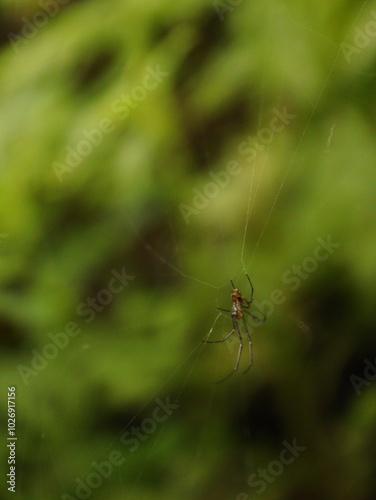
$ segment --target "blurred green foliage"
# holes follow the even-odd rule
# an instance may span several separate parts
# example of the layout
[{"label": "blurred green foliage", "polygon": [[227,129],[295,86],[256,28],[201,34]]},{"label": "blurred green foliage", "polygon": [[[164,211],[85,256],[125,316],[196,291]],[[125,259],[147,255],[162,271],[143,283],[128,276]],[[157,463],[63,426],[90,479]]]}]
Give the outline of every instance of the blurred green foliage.
[{"label": "blurred green foliage", "polygon": [[[276,1],[206,2],[199,0],[166,1],[72,0],[61,6],[56,0],[1,1],[0,96],[1,115],[0,146],[1,171],[0,194],[1,368],[0,427],[6,437],[7,386],[17,386],[17,499],[79,498],[76,487],[116,450],[123,459],[91,489],[90,498],[121,499],[303,499],[370,500],[375,497],[376,387],[367,379],[356,391],[354,375],[364,378],[365,359],[375,362],[374,315],[375,291],[375,90],[376,46],[373,28],[375,2]],[[268,321],[253,332],[254,365],[248,375],[236,374],[223,384],[212,384],[233,369],[238,344],[201,344],[202,338],[220,339],[232,326],[228,315],[217,316],[216,307],[230,308],[230,278],[249,297],[244,271],[248,271],[255,287],[255,300],[260,303],[279,295],[281,304],[270,305]],[[305,450],[265,485],[265,493],[250,485],[250,476],[271,464],[294,438]],[[331,255],[295,281],[295,290],[288,281],[316,250],[318,237],[338,244]],[[227,182],[199,208],[193,200],[219,176]],[[270,133],[271,119],[286,110],[292,117],[280,132]],[[133,277],[119,292],[108,294],[114,272]],[[178,407],[156,422],[158,402],[168,399]],[[6,482],[8,450],[2,437],[1,489]],[[132,426],[141,426],[144,434],[130,444]],[[195,209],[186,222],[182,212],[182,204]],[[228,164],[236,165],[236,173],[223,177]],[[55,338],[65,347],[45,349]],[[243,152],[249,140],[258,153]],[[75,337],[63,332],[76,324]],[[97,298],[96,307],[86,304],[89,298]],[[240,369],[246,367],[247,344]]]}]

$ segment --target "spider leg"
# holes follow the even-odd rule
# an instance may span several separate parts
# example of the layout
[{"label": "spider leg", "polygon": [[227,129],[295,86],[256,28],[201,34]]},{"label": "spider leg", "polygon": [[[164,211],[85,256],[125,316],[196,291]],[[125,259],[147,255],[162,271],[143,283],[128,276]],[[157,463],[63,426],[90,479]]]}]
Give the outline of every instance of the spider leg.
[{"label": "spider leg", "polygon": [[250,302],[248,303],[252,302],[253,298],[254,288],[250,279],[249,275],[246,272],[246,276],[248,280],[251,287],[251,296],[250,301],[248,301],[246,302]]},{"label": "spider leg", "polygon": [[222,339],[221,340],[213,341],[202,340],[202,342],[207,343],[220,343],[225,341],[234,333],[235,329],[233,327],[233,330]]},{"label": "spider leg", "polygon": [[264,313],[264,317],[262,319],[255,316],[249,312],[247,311],[243,311],[250,316],[257,322],[261,322],[261,323],[265,322],[265,321],[267,317]]},{"label": "spider leg", "polygon": [[217,311],[218,310],[231,313],[233,311],[225,309],[217,307]]},{"label": "spider leg", "polygon": [[242,373],[246,374],[249,370],[251,367],[253,363],[253,356],[252,343],[251,336],[249,332],[247,323],[246,322],[244,316],[243,318],[243,322],[245,330],[246,331],[249,343],[249,364],[245,371]]},{"label": "spider leg", "polygon": [[232,371],[225,377],[215,382],[217,384],[218,384],[228,379],[231,375],[238,370],[238,368],[241,356],[243,346],[242,339],[238,324],[237,322],[233,320],[234,328],[237,332],[239,337],[239,347],[237,359],[236,363]]}]

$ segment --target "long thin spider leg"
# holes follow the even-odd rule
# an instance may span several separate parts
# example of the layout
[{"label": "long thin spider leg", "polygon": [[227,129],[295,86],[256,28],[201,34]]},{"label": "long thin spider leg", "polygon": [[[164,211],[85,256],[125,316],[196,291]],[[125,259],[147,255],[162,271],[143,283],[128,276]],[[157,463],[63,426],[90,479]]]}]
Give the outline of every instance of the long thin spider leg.
[{"label": "long thin spider leg", "polygon": [[246,374],[249,370],[251,367],[253,363],[253,358],[252,341],[251,336],[249,332],[247,323],[246,322],[244,316],[243,318],[243,322],[245,330],[246,331],[249,342],[249,364],[245,371],[242,373]]},{"label": "long thin spider leg", "polygon": [[231,285],[232,283],[232,288],[235,289],[235,286],[232,280],[230,280]]},{"label": "long thin spider leg", "polygon": [[243,313],[244,312],[250,316],[257,322],[261,322],[261,323],[265,322],[266,318],[266,317],[264,314],[264,318],[259,318],[255,316],[249,312],[243,309]]},{"label": "long thin spider leg", "polygon": [[217,307],[217,311],[218,310],[231,313],[233,311],[225,309]]},{"label": "long thin spider leg", "polygon": [[249,302],[252,302],[253,298],[254,288],[250,279],[249,275],[246,273],[247,278],[251,287],[251,298]]},{"label": "long thin spider leg", "polygon": [[214,383],[218,384],[221,383],[228,379],[231,375],[238,370],[238,368],[241,356],[243,346],[241,334],[240,332],[238,323],[235,321],[233,321],[234,327],[237,331],[239,338],[239,347],[237,359],[236,363],[232,371],[225,377]]},{"label": "long thin spider leg", "polygon": [[245,305],[246,304],[242,304],[242,308],[249,309],[249,308],[251,304],[250,302],[245,299],[242,300],[248,303]]},{"label": "long thin spider leg", "polygon": [[220,340],[214,341],[201,340],[203,341],[201,342],[208,343],[220,343],[225,341],[234,333],[235,329],[233,329],[227,336]]}]

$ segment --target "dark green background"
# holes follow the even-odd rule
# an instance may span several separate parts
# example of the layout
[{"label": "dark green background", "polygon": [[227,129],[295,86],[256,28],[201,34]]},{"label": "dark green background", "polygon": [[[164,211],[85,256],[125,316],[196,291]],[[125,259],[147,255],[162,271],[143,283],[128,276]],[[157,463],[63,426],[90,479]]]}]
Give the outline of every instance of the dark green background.
[{"label": "dark green background", "polygon": [[[196,0],[71,1],[66,2],[1,1],[0,93],[1,97],[0,266],[0,407],[1,498],[46,499],[76,498],[77,480],[87,481],[95,463],[106,461],[115,449],[121,453],[122,461],[89,497],[110,500],[130,499],[193,500],[265,498],[269,500],[374,500],[376,492],[376,386],[369,380],[356,391],[353,376],[364,377],[365,359],[375,363],[375,222],[376,2],[246,0],[219,13],[219,2]],[[286,300],[269,310],[269,319],[253,333],[254,365],[248,375],[236,374],[223,384],[213,383],[230,372],[236,360],[237,344],[202,344],[202,338],[219,339],[232,328],[228,314],[218,317],[216,307],[230,308],[230,278],[249,297],[245,271],[252,277],[257,302],[267,301],[279,289]],[[16,494],[6,492],[7,386],[17,387],[17,438]],[[114,128],[71,170],[58,179],[52,164],[65,162],[68,147],[75,148],[105,118]],[[214,176],[236,161],[241,170],[186,223],[179,207],[193,204],[194,190],[202,192]],[[287,110],[295,117],[260,150],[253,161],[238,152],[239,144],[268,127],[276,110]],[[278,459],[285,445],[295,440],[306,449],[259,493],[246,481]],[[108,287],[114,271],[123,272],[134,277],[93,319],[77,314],[77,307]],[[330,238],[339,246],[292,290],[282,275],[312,256],[320,239]],[[43,367],[22,378],[34,359],[69,322],[75,322],[80,331]],[[135,91],[151,67],[169,74],[123,115],[114,108],[114,101]],[[134,426],[153,429],[133,450],[119,439]],[[168,399],[179,406],[163,422],[151,423],[159,402]],[[27,28],[36,14],[43,27]],[[247,366],[247,344],[244,350],[241,371]],[[39,16],[47,4],[52,14]]]}]

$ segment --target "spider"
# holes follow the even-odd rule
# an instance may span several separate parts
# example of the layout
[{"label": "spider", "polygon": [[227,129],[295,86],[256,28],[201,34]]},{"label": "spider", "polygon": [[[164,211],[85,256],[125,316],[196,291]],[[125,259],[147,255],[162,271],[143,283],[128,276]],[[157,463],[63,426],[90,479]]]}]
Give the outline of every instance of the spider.
[{"label": "spider", "polygon": [[243,346],[243,340],[240,331],[238,322],[242,320],[249,342],[249,364],[247,368],[244,372],[245,375],[251,367],[253,362],[252,342],[247,323],[246,324],[244,313],[252,317],[253,320],[257,322],[264,322],[267,318],[265,311],[262,319],[255,316],[248,311],[251,305],[253,298],[254,288],[248,274],[245,273],[251,288],[251,295],[250,300],[248,300],[242,296],[241,292],[235,286],[232,280],[230,280],[232,287],[231,296],[233,304],[230,310],[219,308],[217,308],[218,310],[231,313],[233,328],[222,340],[214,341],[210,341],[202,340],[206,343],[218,343],[226,341],[236,330],[239,337],[239,348],[236,362],[232,371],[225,377],[217,381],[216,383],[222,382],[229,378],[232,374],[238,370],[240,360]]}]

